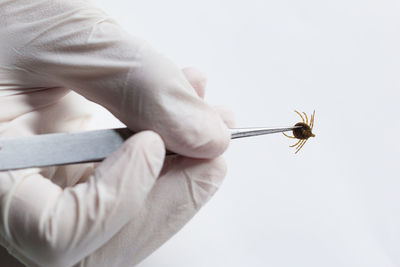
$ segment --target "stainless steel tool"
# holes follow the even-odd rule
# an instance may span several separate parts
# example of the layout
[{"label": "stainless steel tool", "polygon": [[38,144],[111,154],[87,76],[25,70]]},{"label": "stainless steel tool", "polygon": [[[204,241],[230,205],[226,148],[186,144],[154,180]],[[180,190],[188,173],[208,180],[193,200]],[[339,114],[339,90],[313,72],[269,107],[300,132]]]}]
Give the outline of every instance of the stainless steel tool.
[{"label": "stainless steel tool", "polygon": [[[120,146],[128,138],[135,133],[126,128],[120,128],[116,129],[111,129],[99,130],[76,133],[66,133],[48,134],[19,138],[0,139],[0,171],[12,170],[25,168],[50,166],[91,162],[97,162],[102,160],[108,156]],[[257,128],[240,128],[230,129],[232,139],[290,131],[301,126],[293,126],[291,127]],[[175,153],[167,152],[167,156]]]}]

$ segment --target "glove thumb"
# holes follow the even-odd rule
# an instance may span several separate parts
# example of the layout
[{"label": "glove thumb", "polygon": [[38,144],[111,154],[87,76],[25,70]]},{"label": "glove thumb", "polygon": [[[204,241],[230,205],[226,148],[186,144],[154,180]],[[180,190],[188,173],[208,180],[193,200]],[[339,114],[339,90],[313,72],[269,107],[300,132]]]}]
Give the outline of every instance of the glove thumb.
[{"label": "glove thumb", "polygon": [[159,135],[151,131],[145,131],[135,135],[126,141],[121,148],[120,148],[95,169],[94,178],[98,179],[109,195],[114,196],[112,205],[113,209],[118,216],[122,214],[130,214],[129,217],[133,216],[132,212],[138,211],[142,206],[148,194],[152,188],[160,172],[163,165],[165,154],[165,147]]},{"label": "glove thumb", "polygon": [[[132,136],[115,152],[98,166],[91,177],[85,182],[64,189],[60,188],[39,174],[31,174],[27,180],[22,176],[16,190],[10,190],[8,198],[12,199],[5,219],[6,237],[9,247],[13,247],[13,254],[20,259],[29,259],[41,266],[71,266],[100,247],[119,231],[122,227],[139,214],[160,173],[165,155],[165,148],[160,136],[153,132],[145,131]],[[24,174],[16,171],[12,177]]]}]

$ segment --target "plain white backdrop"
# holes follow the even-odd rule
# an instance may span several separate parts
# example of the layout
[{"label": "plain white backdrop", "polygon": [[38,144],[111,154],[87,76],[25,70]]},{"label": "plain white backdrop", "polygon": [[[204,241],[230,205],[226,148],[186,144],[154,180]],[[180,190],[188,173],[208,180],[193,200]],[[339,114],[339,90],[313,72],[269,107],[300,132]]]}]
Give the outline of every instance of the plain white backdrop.
[{"label": "plain white backdrop", "polygon": [[[197,66],[209,76],[206,100],[212,104],[225,105],[235,112],[238,127],[291,125],[300,120],[293,109],[310,113],[316,109],[315,132],[317,138],[310,140],[297,155],[288,146],[294,142],[280,134],[234,141],[226,153],[229,169],[225,182],[212,200],[174,237],[142,263],[139,267],[162,266],[212,267],[216,266],[331,267],[383,267],[400,266],[400,177],[399,173],[400,129],[400,1],[342,0],[328,1],[306,0],[302,1],[290,0],[273,1],[257,0],[237,1],[229,0],[148,0],[144,1],[96,0],[99,5],[131,33],[147,40],[155,47],[173,59],[181,66]],[[116,125],[107,114],[103,118],[110,125]]]}]

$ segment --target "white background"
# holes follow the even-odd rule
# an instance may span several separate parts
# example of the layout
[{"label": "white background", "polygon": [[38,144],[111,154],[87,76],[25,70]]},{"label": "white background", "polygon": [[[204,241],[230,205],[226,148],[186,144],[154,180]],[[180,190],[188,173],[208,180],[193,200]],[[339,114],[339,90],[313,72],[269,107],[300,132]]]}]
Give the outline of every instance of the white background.
[{"label": "white background", "polygon": [[147,40],[182,66],[193,65],[199,67],[208,74],[207,102],[228,106],[236,113],[237,127],[291,125],[300,120],[293,109],[310,113],[316,109],[315,132],[317,138],[310,140],[297,155],[288,146],[294,142],[280,134],[234,141],[226,153],[229,169],[225,182],[217,194],[184,229],[142,263],[139,267],[162,266],[204,266],[343,267],[375,267],[400,266],[400,178],[399,174],[400,128],[399,120],[400,78],[400,1],[343,0],[327,1],[307,0],[281,0],[277,1],[255,0],[238,1],[232,0],[148,0],[142,1],[96,0],[99,5],[122,24],[126,30]]}]

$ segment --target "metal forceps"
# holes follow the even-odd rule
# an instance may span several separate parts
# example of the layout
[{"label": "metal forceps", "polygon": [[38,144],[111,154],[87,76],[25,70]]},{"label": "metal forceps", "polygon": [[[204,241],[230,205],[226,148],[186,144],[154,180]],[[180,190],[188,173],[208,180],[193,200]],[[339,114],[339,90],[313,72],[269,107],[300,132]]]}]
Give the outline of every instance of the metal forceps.
[{"label": "metal forceps", "polygon": [[[76,133],[63,133],[36,135],[28,137],[0,139],[0,171],[12,170],[35,167],[53,166],[101,161],[107,157],[120,146],[128,138],[135,133],[126,128],[120,128],[116,129],[111,129],[99,130]],[[231,133],[231,139],[241,138],[289,131],[302,126],[293,126],[291,127],[257,128],[238,128],[230,129]],[[167,151],[167,155],[174,155],[174,152]]]}]

